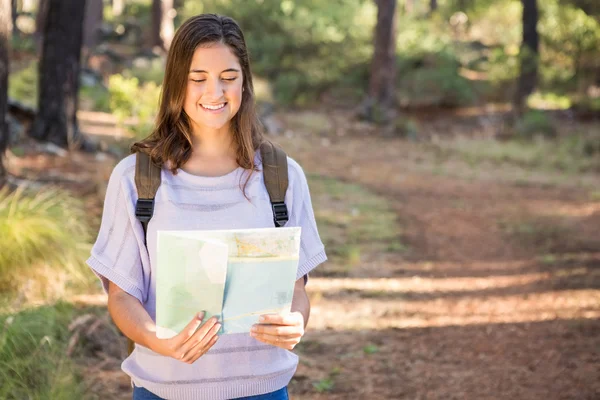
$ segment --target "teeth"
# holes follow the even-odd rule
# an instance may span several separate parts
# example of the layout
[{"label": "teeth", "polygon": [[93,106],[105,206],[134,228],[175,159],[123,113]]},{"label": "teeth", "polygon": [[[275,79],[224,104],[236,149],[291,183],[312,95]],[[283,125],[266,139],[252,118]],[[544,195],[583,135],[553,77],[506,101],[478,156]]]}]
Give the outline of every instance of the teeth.
[{"label": "teeth", "polygon": [[213,110],[217,110],[223,108],[225,105],[225,103],[215,106],[207,105],[203,105],[201,106],[207,109]]}]

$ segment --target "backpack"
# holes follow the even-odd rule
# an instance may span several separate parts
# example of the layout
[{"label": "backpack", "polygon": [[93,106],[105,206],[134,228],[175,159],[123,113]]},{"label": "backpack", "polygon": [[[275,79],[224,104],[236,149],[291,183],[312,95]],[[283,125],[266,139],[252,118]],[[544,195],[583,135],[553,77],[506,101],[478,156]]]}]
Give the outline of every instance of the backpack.
[{"label": "backpack", "polygon": [[[262,169],[265,185],[269,195],[275,227],[283,227],[288,221],[288,211],[285,202],[285,196],[288,186],[288,176],[287,155],[281,148],[268,141],[264,141],[260,147],[262,162]],[[136,218],[141,222],[145,236],[146,236],[148,224],[153,215],[154,209],[154,199],[161,182],[161,167],[154,164],[147,153],[138,152],[136,157],[135,176],[135,183],[138,195],[135,211]],[[128,338],[128,354],[131,354],[134,348],[134,342]]]}]

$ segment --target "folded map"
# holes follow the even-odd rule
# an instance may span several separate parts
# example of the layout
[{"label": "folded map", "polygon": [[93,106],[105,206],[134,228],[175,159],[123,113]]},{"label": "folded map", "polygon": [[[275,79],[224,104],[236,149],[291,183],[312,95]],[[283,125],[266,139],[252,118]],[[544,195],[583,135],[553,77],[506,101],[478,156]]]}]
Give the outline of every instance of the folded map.
[{"label": "folded map", "polygon": [[298,264],[300,243],[300,227],[288,228],[267,228],[246,230],[192,231],[159,231],[157,245],[156,314],[157,334],[158,338],[170,338],[180,332],[198,312],[205,311],[205,320],[214,315],[218,316],[222,324],[221,334],[248,332],[262,314],[290,312]]}]

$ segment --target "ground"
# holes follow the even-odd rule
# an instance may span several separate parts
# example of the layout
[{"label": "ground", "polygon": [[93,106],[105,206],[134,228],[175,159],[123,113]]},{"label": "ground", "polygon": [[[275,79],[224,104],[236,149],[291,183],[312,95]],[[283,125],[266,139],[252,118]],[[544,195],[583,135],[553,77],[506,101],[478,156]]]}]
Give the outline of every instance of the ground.
[{"label": "ground", "polygon": [[[597,192],[600,175],[591,172],[581,173],[576,178],[553,171],[529,171],[524,167],[479,162],[476,166],[457,157],[439,160],[428,136],[424,141],[383,137],[367,124],[351,123],[349,113],[280,113],[283,131],[272,138],[302,165],[309,176],[326,176],[357,185],[386,200],[400,228],[395,251],[363,250],[349,269],[332,263],[321,266],[312,276],[307,287],[313,308],[307,334],[296,351],[301,361],[289,392],[296,399],[600,399],[600,203]],[[98,195],[112,164],[106,159],[78,153],[71,158],[34,154],[11,160],[12,171],[36,171],[39,178],[56,171],[70,179],[62,183],[84,196],[93,215],[102,211]],[[129,399],[128,379],[120,372],[118,356],[81,360],[92,392],[104,391],[111,398]],[[101,294],[78,298],[82,302],[102,304]],[[444,120],[433,118],[430,126],[443,130]],[[314,208],[332,206],[314,198]],[[94,130],[94,119],[88,119],[83,128]]]}]

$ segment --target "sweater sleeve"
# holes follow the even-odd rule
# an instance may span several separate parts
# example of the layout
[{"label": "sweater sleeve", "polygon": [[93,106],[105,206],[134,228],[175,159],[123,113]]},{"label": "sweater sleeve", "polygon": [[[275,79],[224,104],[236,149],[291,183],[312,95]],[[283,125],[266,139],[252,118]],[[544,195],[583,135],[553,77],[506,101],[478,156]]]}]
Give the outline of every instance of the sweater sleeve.
[{"label": "sweater sleeve", "polygon": [[319,235],[312,205],[310,193],[305,174],[300,166],[292,159],[288,157],[289,181],[288,190],[286,194],[286,203],[289,209],[289,220],[286,226],[293,227],[297,226],[301,228],[301,238],[299,264],[296,279],[306,275],[320,264],[326,261],[327,259],[324,247]]},{"label": "sweater sleeve", "polygon": [[135,156],[129,156],[118,164],[113,171],[109,180],[99,232],[87,263],[93,271],[101,280],[104,290],[108,292],[108,281],[112,282],[129,294],[135,297],[143,304],[147,298],[148,290],[147,286],[149,269],[144,266],[149,264],[148,254],[144,242],[144,234],[140,222],[136,219],[134,203],[137,197],[133,180],[133,172],[135,168]]}]

